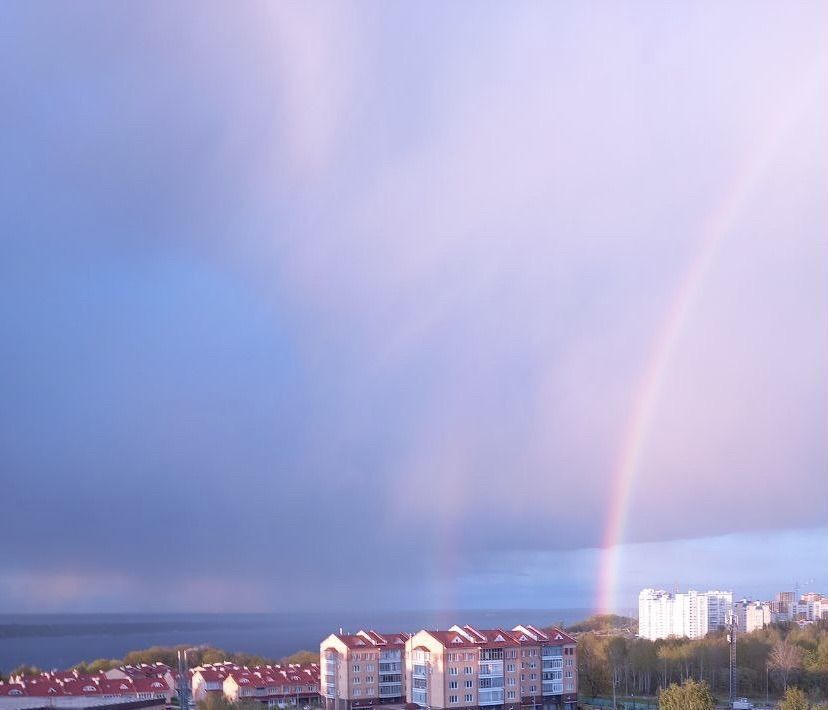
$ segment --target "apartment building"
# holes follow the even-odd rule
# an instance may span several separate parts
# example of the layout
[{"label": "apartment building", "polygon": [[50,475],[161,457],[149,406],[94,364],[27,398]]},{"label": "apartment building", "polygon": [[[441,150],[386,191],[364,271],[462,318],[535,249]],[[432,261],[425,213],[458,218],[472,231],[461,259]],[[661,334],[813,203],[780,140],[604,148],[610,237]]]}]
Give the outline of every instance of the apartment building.
[{"label": "apartment building", "polygon": [[676,637],[701,638],[709,632],[725,627],[729,621],[732,610],[732,592],[713,590],[704,593],[693,590],[682,593],[671,593],[664,590],[644,589],[639,593],[639,636],[653,640],[661,638]]},{"label": "apartment building", "polygon": [[320,643],[320,661],[321,665],[320,692],[326,710],[351,710],[375,705],[398,704],[405,702],[405,645],[411,634],[405,633],[383,633],[361,630],[355,634],[332,634]]},{"label": "apartment building", "polygon": [[446,631],[422,630],[409,639],[405,646],[406,696],[407,702],[434,709],[500,707],[508,709],[531,706],[560,710],[575,710],[577,698],[577,660],[575,639],[557,629],[543,631],[529,625],[507,630],[501,628],[482,630],[467,626],[453,626]]},{"label": "apartment building", "polygon": [[733,604],[733,613],[735,617],[738,632],[743,633],[749,633],[756,630],[761,630],[771,623],[771,605],[767,602],[752,601],[744,599]]},{"label": "apartment building", "polygon": [[816,592],[808,592],[802,595],[797,600],[797,595],[793,592],[779,592],[774,600],[769,603],[771,611],[771,618],[774,623],[794,622],[801,625],[818,621],[824,619],[828,619],[828,597]]}]

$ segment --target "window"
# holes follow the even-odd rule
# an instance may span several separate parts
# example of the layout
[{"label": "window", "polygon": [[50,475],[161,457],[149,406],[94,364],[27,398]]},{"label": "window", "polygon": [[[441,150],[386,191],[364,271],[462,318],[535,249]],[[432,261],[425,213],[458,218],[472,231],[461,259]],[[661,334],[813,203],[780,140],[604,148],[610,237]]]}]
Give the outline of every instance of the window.
[{"label": "window", "polygon": [[507,679],[507,684],[510,686],[515,686],[516,684],[516,679],[513,677],[511,677]]},{"label": "window", "polygon": [[358,665],[353,665],[353,669],[352,667],[353,672],[359,672],[360,670],[360,666]]},{"label": "window", "polygon": [[352,680],[353,684],[360,684],[361,680],[359,676],[354,676]]},{"label": "window", "polygon": [[450,667],[449,670],[449,675],[454,676],[458,675],[458,668],[456,667]]},{"label": "window", "polygon": [[361,694],[361,690],[359,689],[354,689],[353,691],[353,695],[356,696],[360,696]]},{"label": "window", "polygon": [[476,656],[472,653],[466,653],[465,656],[465,660],[473,660],[475,657]]},{"label": "window", "polygon": [[449,689],[457,689],[458,685],[458,682],[456,681],[450,681],[449,684]]},{"label": "window", "polygon": [[372,676],[366,676],[365,681],[366,679],[366,683],[373,683],[374,681],[374,677]]},{"label": "window", "polygon": [[515,670],[515,664],[508,664],[507,667],[507,672],[514,672]]},{"label": "window", "polygon": [[507,692],[507,698],[510,699],[514,699],[516,694],[514,693],[516,692],[511,690]]},{"label": "window", "polygon": [[471,680],[466,680],[465,683],[465,688],[473,688],[473,681]]},{"label": "window", "polygon": [[374,669],[374,665],[372,664],[368,664],[366,667],[366,671],[373,671]]},{"label": "window", "polygon": [[535,693],[536,691],[536,687],[535,685],[531,685],[530,688],[530,692]]},{"label": "window", "polygon": [[469,675],[473,674],[473,670],[472,667],[468,666],[467,665],[464,669],[464,674]]},{"label": "window", "polygon": [[458,703],[458,696],[456,695],[450,695],[449,698],[449,703],[455,704]]},{"label": "window", "polygon": [[472,698],[473,698],[472,694],[467,694],[464,696],[465,702],[470,703],[472,702]]}]

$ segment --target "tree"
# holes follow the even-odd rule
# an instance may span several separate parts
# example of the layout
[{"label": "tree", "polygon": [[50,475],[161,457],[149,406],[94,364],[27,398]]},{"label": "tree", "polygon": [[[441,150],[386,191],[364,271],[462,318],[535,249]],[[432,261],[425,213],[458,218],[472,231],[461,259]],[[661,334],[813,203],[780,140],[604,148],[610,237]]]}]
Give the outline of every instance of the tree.
[{"label": "tree", "polygon": [[692,680],[687,680],[680,685],[672,684],[666,689],[659,692],[659,710],[715,710],[716,704],[709,687],[706,682],[699,683]]},{"label": "tree", "polygon": [[320,663],[320,655],[318,651],[301,650],[280,660],[282,664],[294,664],[307,665],[313,663]]},{"label": "tree", "polygon": [[216,694],[210,694],[205,699],[198,702],[197,705],[199,710],[235,710],[234,705],[222,695]]},{"label": "tree", "polygon": [[800,689],[795,687],[791,687],[786,690],[785,695],[780,705],[780,710],[809,710],[811,707],[804,692]]},{"label": "tree", "polygon": [[88,664],[89,673],[96,673],[109,670],[118,667],[122,662],[118,659],[106,659],[100,658]]},{"label": "tree", "polygon": [[769,662],[770,668],[777,670],[782,678],[784,690],[787,690],[790,674],[801,667],[802,655],[802,650],[797,646],[784,639],[775,644],[769,658]]},{"label": "tree", "polygon": [[620,678],[620,668],[626,659],[627,649],[625,640],[621,637],[615,636],[610,639],[607,649],[607,655],[610,663],[613,703],[613,708],[617,708],[617,688]]},{"label": "tree", "polygon": [[584,693],[590,697],[594,697],[609,689],[608,665],[603,650],[601,641],[591,633],[581,635],[578,641],[578,676]]}]

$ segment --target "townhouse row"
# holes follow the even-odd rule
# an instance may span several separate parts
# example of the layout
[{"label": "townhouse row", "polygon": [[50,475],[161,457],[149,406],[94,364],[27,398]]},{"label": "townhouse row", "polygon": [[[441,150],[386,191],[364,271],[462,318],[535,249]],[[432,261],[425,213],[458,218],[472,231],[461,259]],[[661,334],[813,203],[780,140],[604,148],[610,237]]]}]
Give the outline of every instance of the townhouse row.
[{"label": "townhouse row", "polygon": [[522,707],[543,708],[550,710],[575,710],[577,698],[577,648],[575,639],[557,628],[542,630],[530,625],[520,625],[510,630],[499,628],[485,630],[456,625],[446,630],[423,630],[413,634],[382,634],[375,631],[360,631],[355,634],[332,634],[320,644],[321,667],[320,692],[327,710],[352,710],[369,706],[407,703],[436,710],[456,708],[502,708],[512,710]]},{"label": "townhouse row", "polygon": [[301,665],[293,664],[248,667],[225,661],[196,667],[190,671],[192,699],[197,702],[203,701],[212,696],[222,696],[232,702],[254,701],[269,707],[284,707],[293,706],[301,708],[320,705],[319,686],[320,667],[316,664]]},{"label": "townhouse row", "polygon": [[169,706],[175,687],[175,679],[172,669],[162,663],[134,665],[127,665],[95,673],[82,673],[75,669],[63,671],[47,671],[33,675],[15,674],[6,682],[0,681],[0,698],[42,698],[51,703],[73,698],[90,698],[97,702],[106,699],[119,698],[140,701],[159,699]]}]

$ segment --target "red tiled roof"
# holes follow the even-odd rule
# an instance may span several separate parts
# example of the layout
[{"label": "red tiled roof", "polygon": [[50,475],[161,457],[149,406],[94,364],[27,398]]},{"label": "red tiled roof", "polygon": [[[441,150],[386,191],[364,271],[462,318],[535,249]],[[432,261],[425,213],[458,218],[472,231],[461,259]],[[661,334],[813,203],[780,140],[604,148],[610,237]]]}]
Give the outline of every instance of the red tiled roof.
[{"label": "red tiled roof", "polygon": [[170,691],[168,684],[163,679],[153,677],[151,678],[136,678],[132,681],[136,692],[146,693],[147,692],[166,693]]}]

